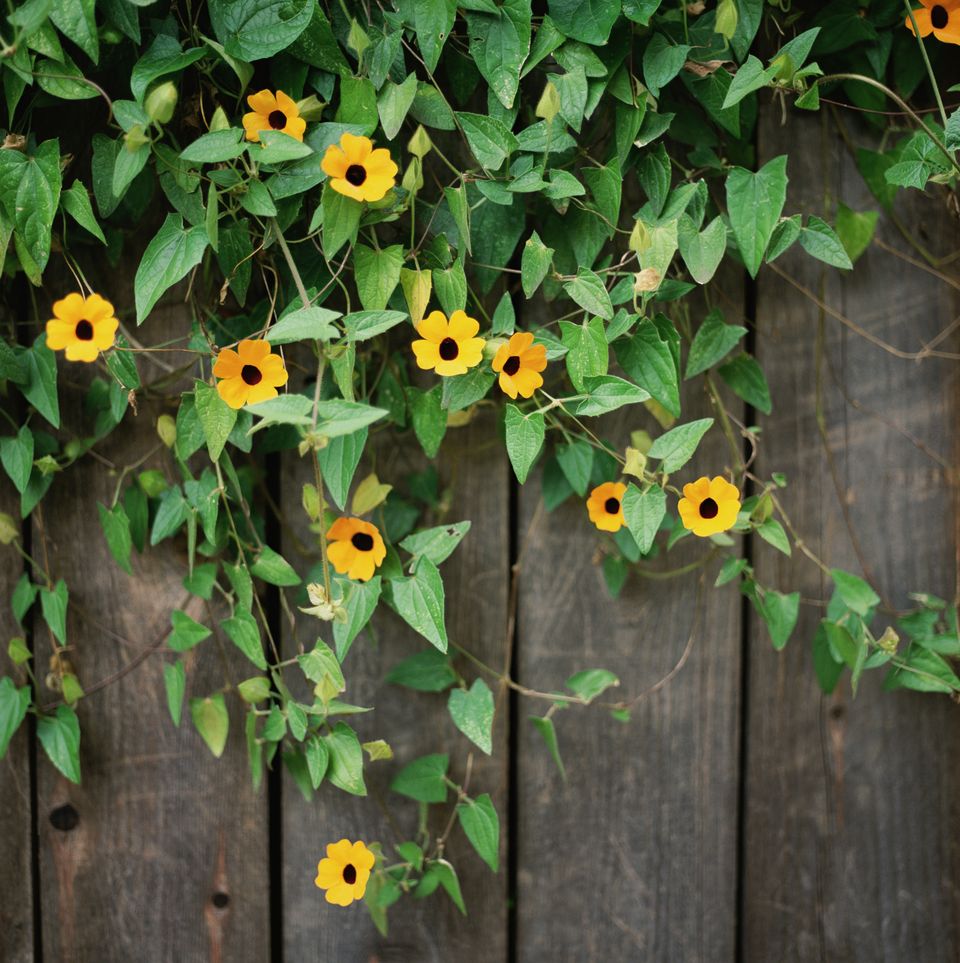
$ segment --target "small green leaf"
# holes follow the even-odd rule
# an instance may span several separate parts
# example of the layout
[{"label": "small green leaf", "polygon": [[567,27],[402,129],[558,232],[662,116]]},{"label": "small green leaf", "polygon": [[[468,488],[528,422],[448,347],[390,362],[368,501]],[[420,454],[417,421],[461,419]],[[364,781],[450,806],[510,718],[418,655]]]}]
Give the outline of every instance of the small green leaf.
[{"label": "small green leaf", "polygon": [[42,715],[37,719],[37,735],[48,757],[53,764],[67,779],[76,784],[81,784],[81,771],[79,754],[81,735],[78,719],[73,709],[66,705],[58,707],[54,716]]},{"label": "small green leaf", "polygon": [[218,461],[228,438],[236,423],[238,412],[227,405],[220,396],[216,388],[202,381],[196,381],[194,392],[195,408],[204,433],[210,459],[214,462]]},{"label": "small green leaf", "polygon": [[173,663],[163,663],[163,675],[168,709],[172,720],[175,726],[180,727],[182,708],[186,682],[185,668],[181,659]]},{"label": "small green leaf", "polygon": [[444,803],[447,797],[447,787],[445,779],[449,764],[449,757],[445,754],[434,754],[421,757],[406,765],[395,777],[391,783],[390,789],[409,798],[426,803]]},{"label": "small green leaf", "polygon": [[535,412],[525,415],[514,404],[507,404],[505,413],[506,441],[507,452],[517,478],[520,484],[524,483],[542,448],[545,434],[545,421],[543,413]]},{"label": "small green leaf", "polygon": [[870,613],[880,602],[880,598],[867,582],[861,578],[845,571],[835,568],[830,571],[837,591],[845,605],[850,609],[863,617],[867,617]]},{"label": "small green leaf", "polygon": [[662,460],[661,468],[664,472],[672,473],[688,462],[695,452],[702,438],[713,424],[713,418],[704,418],[678,426],[668,431],[656,439],[647,452],[648,457]]},{"label": "small green leaf", "polygon": [[4,758],[11,740],[26,716],[31,700],[30,686],[17,687],[12,678],[5,676],[0,679],[0,761]]},{"label": "small green leaf", "polygon": [[556,732],[552,719],[543,717],[530,716],[530,720],[541,735],[564,781],[566,781],[566,774],[564,765],[560,754]]},{"label": "small green leaf", "polygon": [[622,499],[622,506],[626,523],[642,555],[649,553],[666,512],[666,494],[659,486],[653,485],[643,493],[634,484],[629,483]]},{"label": "small green leaf", "polygon": [[459,803],[456,808],[460,824],[472,846],[494,873],[498,872],[499,864],[498,854],[499,850],[500,828],[498,815],[489,794],[485,793],[475,799]]},{"label": "small green leaf", "polygon": [[425,638],[441,652],[447,652],[448,640],[445,626],[444,606],[445,602],[444,587],[439,571],[430,558],[422,557],[417,565],[414,576],[389,580],[386,599],[391,606],[411,627]]},{"label": "small green leaf", "polygon": [[220,626],[237,648],[258,668],[262,670],[267,670],[267,663],[265,658],[258,624],[252,615],[241,610],[232,617],[221,622]]},{"label": "small green leaf", "polygon": [[429,649],[412,656],[398,664],[387,674],[386,681],[418,691],[427,692],[442,692],[456,683],[457,677],[447,656],[435,649]]},{"label": "small green leaf", "polygon": [[567,679],[566,686],[578,696],[589,703],[608,688],[619,685],[619,680],[615,674],[605,669],[589,669],[578,672]]},{"label": "small green leaf", "polygon": [[482,679],[477,678],[469,690],[455,689],[451,692],[448,701],[448,709],[455,726],[483,751],[489,755],[492,751],[492,730],[494,715],[494,702],[492,692]]},{"label": "small green leaf", "polygon": [[612,319],[614,314],[610,297],[600,277],[593,272],[581,267],[575,278],[564,283],[563,287],[568,296],[587,311],[604,319],[608,320]]},{"label": "small green leaf", "polygon": [[229,717],[223,695],[218,693],[206,698],[191,698],[190,703],[191,717],[194,725],[215,758],[221,758],[225,748],[229,729]]}]

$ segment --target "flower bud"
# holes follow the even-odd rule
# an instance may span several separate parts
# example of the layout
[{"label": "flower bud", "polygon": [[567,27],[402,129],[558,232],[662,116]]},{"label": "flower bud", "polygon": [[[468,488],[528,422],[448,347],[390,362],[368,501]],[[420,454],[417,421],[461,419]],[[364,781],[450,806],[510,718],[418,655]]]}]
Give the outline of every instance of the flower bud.
[{"label": "flower bud", "polygon": [[545,85],[543,92],[535,109],[535,115],[545,120],[550,124],[560,111],[561,104],[559,91],[549,79]]},{"label": "flower bud", "polygon": [[164,445],[169,448],[172,448],[176,441],[177,435],[176,423],[172,416],[167,414],[163,414],[158,417],[156,427],[157,433]]},{"label": "flower bud", "polygon": [[178,93],[175,85],[171,80],[156,86],[148,93],[144,102],[144,110],[151,120],[159,124],[166,124],[172,119],[177,102]]},{"label": "flower bud", "polygon": [[229,129],[230,125],[229,119],[221,106],[217,106],[210,120],[209,129],[211,132]]},{"label": "flower bud", "polygon": [[659,272],[652,268],[647,268],[635,274],[634,279],[634,293],[638,294],[652,292],[657,290],[661,281],[661,276]]},{"label": "flower bud", "polygon": [[136,152],[142,146],[150,143],[150,139],[146,134],[143,125],[136,123],[124,136],[124,142],[126,150],[132,153]]},{"label": "flower bud", "polygon": [[9,545],[15,540],[20,537],[20,529],[11,516],[5,513],[0,513],[0,544]]},{"label": "flower bud", "polygon": [[428,134],[423,125],[418,125],[417,129],[408,142],[408,151],[413,155],[422,160],[432,148],[432,142]]},{"label": "flower bud", "polygon": [[316,95],[311,94],[297,102],[297,108],[300,117],[309,122],[315,121],[319,121],[327,104],[319,99]]}]

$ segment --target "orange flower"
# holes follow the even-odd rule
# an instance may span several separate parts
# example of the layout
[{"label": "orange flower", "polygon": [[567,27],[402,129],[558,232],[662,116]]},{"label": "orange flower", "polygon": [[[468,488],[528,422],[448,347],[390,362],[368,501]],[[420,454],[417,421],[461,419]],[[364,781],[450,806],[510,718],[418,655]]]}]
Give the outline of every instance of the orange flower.
[{"label": "orange flower", "polygon": [[339,574],[346,574],[349,578],[364,581],[369,580],[386,557],[386,547],[376,526],[361,519],[352,517],[342,517],[335,521],[325,536],[332,543],[328,545],[327,554],[329,560]]},{"label": "orange flower", "polygon": [[394,187],[398,167],[392,160],[389,152],[386,148],[374,149],[369,138],[345,132],[341,137],[339,145],[332,144],[327,148],[320,167],[330,178],[330,186],[339,193],[358,201],[379,201]]},{"label": "orange flower", "polygon": [[712,480],[705,476],[692,483],[685,485],[683,489],[684,497],[678,502],[678,510],[684,527],[698,536],[708,537],[731,528],[736,522],[740,507],[739,490],[721,476],[716,476]]},{"label": "orange flower", "polygon": [[85,299],[80,293],[72,293],[53,303],[54,318],[46,322],[47,346],[53,350],[64,350],[67,361],[94,362],[101,351],[111,348],[120,322],[114,315],[114,306],[97,294],[92,294]]},{"label": "orange flower", "polygon": [[259,143],[261,131],[271,130],[280,131],[302,142],[307,122],[300,117],[297,105],[289,96],[278,90],[275,95],[267,88],[247,97],[247,103],[252,109],[242,117],[246,140]]},{"label": "orange flower", "polygon": [[374,853],[361,841],[352,843],[346,837],[335,843],[328,844],[326,848],[327,857],[319,861],[315,885],[325,891],[326,902],[341,906],[348,906],[355,900],[363,899],[371,871],[376,861]]},{"label": "orange flower", "polygon": [[[954,45],[960,45],[960,0],[948,0],[942,3],[934,3],[929,0],[922,0],[923,7],[913,11],[914,18],[921,37],[926,37],[932,33],[937,40]],[[913,33],[913,24],[909,15],[904,23]]]},{"label": "orange flower", "polygon": [[593,489],[586,503],[590,520],[599,530],[614,533],[626,524],[622,508],[622,498],[626,490],[626,485],[619,482],[606,482]]},{"label": "orange flower", "polygon": [[255,404],[277,396],[277,388],[287,383],[288,375],[283,360],[279,355],[272,354],[269,343],[264,340],[245,340],[240,342],[236,351],[228,348],[220,351],[213,368],[213,375],[218,378],[217,389],[221,397],[231,408],[239,409],[248,404]]},{"label": "orange flower", "polygon": [[416,324],[416,329],[423,339],[413,341],[412,346],[418,367],[422,369],[433,369],[439,376],[451,376],[463,374],[480,363],[485,342],[482,338],[475,337],[479,329],[479,323],[461,310],[454,311],[448,320],[443,312],[435,310]]},{"label": "orange flower", "polygon": [[520,332],[512,335],[507,343],[501,345],[492,362],[492,369],[499,374],[499,387],[514,400],[519,395],[524,398],[530,398],[536,389],[543,385],[543,379],[540,373],[546,368],[547,362],[545,345],[533,344],[534,336],[528,332]]}]

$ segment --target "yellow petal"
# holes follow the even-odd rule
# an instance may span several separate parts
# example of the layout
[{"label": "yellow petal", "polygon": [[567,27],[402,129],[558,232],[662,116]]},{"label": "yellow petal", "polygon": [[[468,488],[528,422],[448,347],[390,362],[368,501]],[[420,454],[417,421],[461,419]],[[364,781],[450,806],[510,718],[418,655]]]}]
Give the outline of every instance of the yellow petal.
[{"label": "yellow petal", "polygon": [[118,319],[111,317],[103,318],[94,324],[94,333],[93,342],[99,350],[105,350],[113,346],[116,332],[119,326]]},{"label": "yellow petal", "polygon": [[321,162],[321,168],[330,178],[343,178],[350,163],[343,152],[338,145],[329,145]]},{"label": "yellow petal", "polygon": [[441,311],[436,310],[431,312],[419,321],[415,326],[417,331],[424,339],[438,344],[449,335],[448,324],[446,317]]},{"label": "yellow petal", "polygon": [[256,385],[249,387],[247,398],[247,404],[256,404],[273,398],[279,396],[276,387],[263,380]]},{"label": "yellow petal", "polygon": [[457,310],[452,313],[449,320],[448,329],[449,336],[460,342],[474,337],[479,330],[479,324],[476,319],[469,317],[463,310]]},{"label": "yellow petal", "polygon": [[351,184],[343,178],[334,178],[330,180],[330,185],[335,191],[356,201],[361,202],[365,199],[364,192],[359,188]]},{"label": "yellow petal", "polygon": [[326,901],[335,905],[346,906],[350,905],[354,900],[353,886],[342,883],[327,890],[325,896]]},{"label": "yellow petal", "polygon": [[46,325],[47,347],[53,350],[63,350],[75,338],[75,322],[71,321],[66,321],[56,318],[47,321]]},{"label": "yellow petal", "polygon": [[390,190],[394,185],[394,178],[381,175],[368,176],[364,182],[358,189],[362,195],[362,199],[369,202],[375,202],[381,200]]},{"label": "yellow petal", "polygon": [[516,399],[518,391],[517,387],[512,377],[501,371],[499,378],[499,387],[512,399]]},{"label": "yellow petal", "polygon": [[348,574],[355,555],[357,554],[356,550],[349,541],[338,541],[329,545],[327,551],[328,560],[334,567],[338,574]]},{"label": "yellow petal", "polygon": [[287,383],[289,376],[284,364],[283,359],[278,355],[270,354],[259,363],[260,370],[265,381],[276,387],[282,386]]},{"label": "yellow petal", "polygon": [[52,309],[55,317],[62,320],[75,322],[80,320],[84,317],[85,299],[78,293],[75,292],[68,295],[64,298],[53,303]]},{"label": "yellow petal", "polygon": [[295,139],[302,142],[306,126],[306,121],[300,117],[289,117],[283,132]]},{"label": "yellow petal", "polygon": [[216,359],[213,369],[214,376],[218,378],[230,378],[239,376],[243,363],[235,350],[227,348],[220,351]]},{"label": "yellow petal", "polygon": [[271,349],[269,343],[264,340],[260,340],[244,339],[239,344],[237,350],[240,359],[243,364],[249,364],[256,365],[270,354]]},{"label": "yellow petal", "polygon": [[432,370],[440,363],[440,359],[437,345],[431,341],[421,340],[416,340],[412,342],[412,348],[414,352],[417,366],[424,370]]},{"label": "yellow petal", "polygon": [[268,116],[273,111],[277,109],[277,100],[272,92],[267,88],[247,97],[247,102],[252,111]]},{"label": "yellow petal", "polygon": [[84,314],[85,318],[95,324],[99,320],[111,317],[114,313],[114,308],[112,304],[97,294],[92,294],[86,298],[84,306]]},{"label": "yellow petal", "polygon": [[219,395],[227,404],[232,409],[239,409],[243,407],[247,401],[248,387],[241,377],[231,377],[217,382],[217,390]]},{"label": "yellow petal", "polygon": [[84,341],[76,340],[66,345],[65,356],[68,361],[75,362],[84,362],[89,363],[95,361],[100,351],[92,341]]},{"label": "yellow petal", "polygon": [[258,113],[246,113],[243,118],[243,125],[245,132],[245,138],[249,141],[256,143],[260,142],[259,132],[264,130],[271,129],[269,123],[265,117]]},{"label": "yellow petal", "polygon": [[536,390],[543,385],[543,378],[537,372],[522,368],[513,376],[513,381],[518,393],[524,398],[531,398]]},{"label": "yellow petal", "polygon": [[288,119],[298,117],[299,114],[296,102],[285,93],[278,90],[276,93],[276,100],[277,108],[283,112]]},{"label": "yellow petal", "polygon": [[318,887],[327,889],[342,882],[342,865],[337,861],[329,858],[325,858],[319,861],[317,874],[315,882]]},{"label": "yellow petal", "polygon": [[341,136],[340,145],[350,164],[363,164],[372,151],[372,143],[367,137],[355,135],[349,132],[346,132]]}]

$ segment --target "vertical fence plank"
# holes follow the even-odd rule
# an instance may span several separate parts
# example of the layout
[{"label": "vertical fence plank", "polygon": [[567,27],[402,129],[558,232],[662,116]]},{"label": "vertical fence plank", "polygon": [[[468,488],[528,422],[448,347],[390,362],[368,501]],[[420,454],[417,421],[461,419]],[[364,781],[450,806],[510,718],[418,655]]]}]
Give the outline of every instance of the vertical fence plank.
[{"label": "vertical fence plank", "polygon": [[[376,707],[372,714],[351,718],[363,740],[384,738],[393,746],[395,760],[373,764],[367,771],[368,798],[353,798],[325,784],[311,804],[305,801],[289,777],[283,784],[284,941],[286,960],[349,963],[378,959],[442,963],[452,959],[481,959],[494,963],[507,959],[506,853],[507,799],[507,732],[504,702],[497,715],[491,757],[486,757],[456,732],[446,710],[446,695],[419,694],[384,683],[384,675],[399,661],[430,646],[391,612],[376,615],[374,635],[365,631],[352,647],[344,665],[348,702]],[[462,917],[442,890],[421,903],[405,898],[391,911],[388,937],[381,938],[361,905],[346,910],[328,905],[312,882],[326,843],[345,837],[381,841],[389,858],[395,857],[391,845],[414,836],[418,804],[388,791],[390,780],[401,767],[419,755],[449,752],[452,779],[462,780],[467,756],[473,754],[470,793],[490,792],[501,818],[501,873],[495,877],[470,848],[458,827],[451,834],[448,856],[458,870],[469,916]],[[503,665],[509,570],[509,487],[506,458],[491,417],[479,418],[466,427],[449,429],[438,461],[441,489],[453,493],[449,511],[441,517],[423,519],[423,526],[470,518],[473,524],[469,534],[443,566],[448,636],[493,666]],[[400,484],[406,474],[425,467],[421,459],[409,455],[410,436],[399,443],[389,435],[372,442],[380,481]],[[284,460],[283,499],[300,542],[314,546],[317,540],[298,519],[301,486],[314,478],[308,464],[293,453]],[[309,563],[298,556],[291,538],[283,550],[302,572]],[[399,837],[383,815],[384,804],[405,835]],[[461,671],[470,679],[477,673],[462,659]],[[288,656],[296,649],[296,640],[286,638]],[[442,814],[445,821],[453,803],[452,796]],[[309,646],[313,640],[305,636],[297,641]]]},{"label": "vertical fence plank", "polygon": [[[614,699],[635,696],[668,675],[692,638],[689,659],[660,690],[638,701],[627,725],[613,720],[605,710],[575,707],[554,716],[568,778],[565,784],[528,716],[545,713],[550,704],[520,698],[518,714],[518,959],[527,963],[569,958],[574,947],[577,960],[715,961],[732,958],[734,950],[737,807],[738,703],[740,652],[740,601],[734,589],[712,589],[715,565],[703,571],[704,585],[698,595],[697,573],[670,580],[646,580],[632,574],[618,601],[609,598],[596,557],[598,534],[589,522],[583,500],[574,497],[551,514],[544,513],[536,478],[520,489],[519,682],[541,690],[560,690],[571,673],[592,666],[612,669],[622,681]],[[716,430],[681,474],[684,479],[721,472],[732,458]],[[622,447],[635,427],[658,431],[649,417],[639,412],[601,433]],[[653,568],[684,565],[706,549],[691,538]],[[701,398],[686,398],[684,418],[709,414]]]},{"label": "vertical fence plank", "polygon": [[[186,706],[180,729],[175,729],[167,711],[162,674],[163,656],[157,652],[170,631],[170,610],[180,608],[209,625],[212,621],[201,600],[189,596],[180,583],[187,569],[183,539],[169,540],[133,559],[133,576],[123,573],[111,559],[98,519],[97,502],[110,503],[118,478],[88,456],[55,481],[34,520],[34,555],[69,586],[68,656],[89,695],[80,705],[82,784],[76,787],[56,772],[38,748],[38,791],[44,960],[99,963],[137,959],[259,961],[267,958],[269,943],[266,795],[250,790],[239,710],[232,714],[232,731],[224,757],[214,760],[190,722]],[[161,409],[146,394],[136,417],[128,411],[123,424],[96,450],[119,466],[133,463],[156,445],[155,420]],[[212,639],[186,655],[188,695],[208,695],[224,684],[224,662]],[[84,437],[81,392],[89,373],[58,358],[64,435]],[[189,325],[182,305],[156,310],[140,335],[153,344]],[[38,614],[35,618],[37,662],[41,678],[51,651],[51,639]],[[142,467],[158,467],[176,480],[170,461],[155,456]],[[141,366],[145,382],[166,375],[146,361]],[[57,694],[42,686],[43,702],[53,704]],[[116,679],[96,692],[98,682]]]},{"label": "vertical fence plank", "polygon": [[[28,721],[25,721],[9,745],[5,758],[0,761],[0,866],[3,870],[0,874],[0,960],[21,963],[33,960],[33,875],[31,849],[31,793],[29,759],[30,745]],[[12,664],[6,654],[6,647],[10,639],[20,633],[10,606],[10,596],[23,571],[22,561],[13,547],[0,546],[0,583],[5,589],[0,605],[0,675],[10,675],[19,687],[29,682],[26,673]],[[0,480],[0,510],[19,522],[19,497],[5,474]]]},{"label": "vertical fence plank", "polygon": [[[746,774],[744,959],[779,960],[935,961],[956,958],[960,948],[957,919],[958,849],[955,830],[960,786],[953,761],[960,747],[955,706],[944,696],[881,692],[879,673],[868,673],[855,700],[845,680],[833,697],[821,697],[811,668],[811,642],[822,608],[803,604],[796,632],[785,653],[774,654],[762,626],[754,626],[750,656]],[[758,474],[784,470],[791,482],[782,500],[804,540],[829,564],[862,574],[841,507],[843,503],[876,585],[898,608],[909,605],[907,591],[924,589],[953,599],[956,585],[954,478],[948,468],[955,463],[957,372],[955,360],[902,361],[850,331],[768,269],[760,275],[758,304],[759,352],[773,388],[774,415],[765,421]],[[929,275],[873,245],[850,276],[819,265],[801,252],[791,252],[777,265],[873,335],[908,351],[919,350],[957,315],[957,295]],[[803,142],[804,151],[791,151],[788,211],[824,211],[831,219],[838,199],[855,209],[876,209],[828,117],[807,119],[793,115],[782,129],[770,115],[761,130],[764,160]],[[761,583],[801,590],[804,599],[828,599],[833,586],[798,551],[789,559],[760,544],[756,569]],[[947,218],[943,196],[928,197],[910,190],[897,208],[905,224],[933,251],[944,254],[956,248],[956,224]],[[835,477],[817,429],[817,383],[823,384],[823,412]],[[910,250],[888,219],[882,218],[878,237],[902,251]],[[940,349],[957,351],[955,337]],[[909,439],[929,446],[933,458]]]}]

